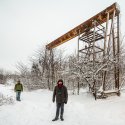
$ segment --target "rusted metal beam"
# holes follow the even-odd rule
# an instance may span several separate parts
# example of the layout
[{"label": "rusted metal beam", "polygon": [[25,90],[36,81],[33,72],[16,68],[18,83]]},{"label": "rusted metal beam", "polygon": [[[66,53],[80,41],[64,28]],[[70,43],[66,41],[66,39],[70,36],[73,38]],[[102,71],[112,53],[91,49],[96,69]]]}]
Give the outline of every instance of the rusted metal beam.
[{"label": "rusted metal beam", "polygon": [[95,26],[99,26],[97,25],[102,24],[106,22],[107,20],[107,13],[109,13],[109,19],[111,19],[114,11],[114,9],[116,13],[115,14],[116,17],[119,13],[120,12],[117,6],[117,3],[115,3],[113,4],[105,9],[105,10],[102,11],[96,15],[89,19],[83,23],[79,25],[65,34],[53,41],[47,45],[46,46],[47,49],[49,50],[54,48],[72,39],[81,34],[85,32],[89,29],[92,29],[93,27],[93,21],[96,20],[100,23]]},{"label": "rusted metal beam", "polygon": [[120,31],[119,22],[120,24],[119,20],[120,22],[119,16],[118,14],[117,19],[117,64],[118,62],[117,71],[117,86],[118,90],[120,85],[119,84],[120,70],[119,64],[120,66],[119,62],[120,63],[119,59],[120,55]]}]

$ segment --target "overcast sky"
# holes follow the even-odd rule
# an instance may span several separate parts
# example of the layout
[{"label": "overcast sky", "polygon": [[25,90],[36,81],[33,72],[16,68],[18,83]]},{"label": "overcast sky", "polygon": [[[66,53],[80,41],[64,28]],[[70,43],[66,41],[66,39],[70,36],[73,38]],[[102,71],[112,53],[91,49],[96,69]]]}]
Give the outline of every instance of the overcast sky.
[{"label": "overcast sky", "polygon": [[[81,23],[85,21],[96,14],[101,11],[115,2],[116,2],[120,5],[121,11],[121,26],[122,34],[125,34],[125,0],[0,0],[0,68],[1,68],[12,71],[16,70],[15,65],[18,61],[22,61],[23,63],[28,65],[29,63],[29,57],[30,57],[44,44],[48,42],[50,42],[66,32],[70,30]],[[76,48],[77,50],[76,44],[76,40],[72,40],[67,43],[66,43],[61,46],[67,51],[69,51],[69,47],[70,45],[70,50],[75,51]]]}]

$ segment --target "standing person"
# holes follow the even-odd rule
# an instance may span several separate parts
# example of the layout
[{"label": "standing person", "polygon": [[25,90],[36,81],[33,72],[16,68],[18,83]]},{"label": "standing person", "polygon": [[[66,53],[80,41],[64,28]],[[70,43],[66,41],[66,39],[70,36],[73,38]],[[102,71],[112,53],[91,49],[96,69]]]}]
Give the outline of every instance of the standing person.
[{"label": "standing person", "polygon": [[18,80],[16,85],[15,85],[14,89],[16,93],[16,99],[17,101],[21,101],[20,98],[21,93],[23,90],[23,86],[20,82],[20,80]]},{"label": "standing person", "polygon": [[[54,89],[53,96],[53,102],[55,102],[55,96],[56,98],[56,107],[57,105],[56,110],[56,115],[54,119],[51,121],[55,121],[58,120],[59,115],[59,111],[60,113],[60,119],[63,121],[64,119],[63,120],[64,107],[64,103],[67,104],[68,98],[68,94],[67,89],[63,84],[63,80],[61,79],[59,80],[58,80],[57,84]],[[60,107],[61,109],[61,113],[60,111]]]}]

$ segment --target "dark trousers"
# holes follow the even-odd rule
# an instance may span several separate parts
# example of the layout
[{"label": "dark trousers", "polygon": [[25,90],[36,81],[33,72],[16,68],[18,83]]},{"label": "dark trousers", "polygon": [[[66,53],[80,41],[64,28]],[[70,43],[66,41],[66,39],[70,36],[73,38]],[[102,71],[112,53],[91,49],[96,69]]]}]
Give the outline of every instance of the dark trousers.
[{"label": "dark trousers", "polygon": [[16,91],[16,100],[19,101],[20,101],[20,99],[21,91]]},{"label": "dark trousers", "polygon": [[[56,113],[56,118],[58,118],[59,116],[59,112],[60,112],[60,118],[63,118],[64,108],[64,103],[57,103],[56,106],[57,104]],[[60,108],[61,109],[61,113],[60,110]]]}]

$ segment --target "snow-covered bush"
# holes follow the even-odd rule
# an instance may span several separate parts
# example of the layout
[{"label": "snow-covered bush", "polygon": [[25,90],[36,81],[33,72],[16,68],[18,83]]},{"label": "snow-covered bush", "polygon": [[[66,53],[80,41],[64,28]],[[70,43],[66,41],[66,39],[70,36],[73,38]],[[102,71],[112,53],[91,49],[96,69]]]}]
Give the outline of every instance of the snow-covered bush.
[{"label": "snow-covered bush", "polygon": [[2,105],[9,104],[13,104],[14,103],[14,99],[10,96],[11,97],[7,96],[4,96],[1,92],[0,94],[0,107]]}]

